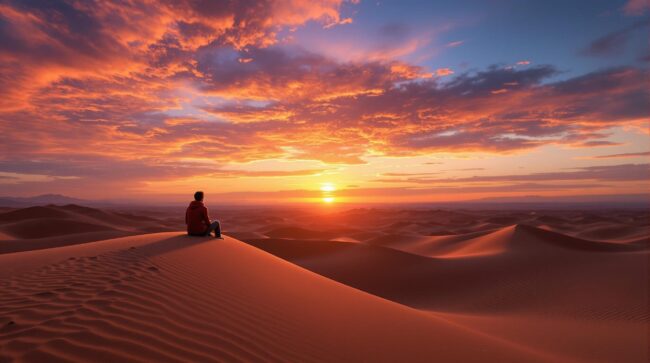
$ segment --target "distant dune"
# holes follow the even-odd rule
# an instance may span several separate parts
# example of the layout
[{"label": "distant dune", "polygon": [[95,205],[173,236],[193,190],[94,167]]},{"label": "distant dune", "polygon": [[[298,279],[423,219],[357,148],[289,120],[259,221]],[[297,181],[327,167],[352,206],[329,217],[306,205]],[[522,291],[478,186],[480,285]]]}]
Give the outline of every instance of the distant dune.
[{"label": "distant dune", "polygon": [[109,210],[73,205],[8,209],[0,214],[0,361],[167,361],[432,362],[648,362],[647,326],[650,322],[647,286],[649,253],[646,212],[604,211],[560,211],[556,212],[404,210],[361,209],[332,213],[257,211],[213,211],[231,234],[225,240],[185,236],[178,223],[180,211]]},{"label": "distant dune", "polygon": [[166,231],[179,228],[163,221],[148,217],[103,210],[70,204],[62,206],[51,205],[30,207],[8,211],[0,214],[0,241],[0,253],[23,251],[61,246],[105,239],[128,235]]}]

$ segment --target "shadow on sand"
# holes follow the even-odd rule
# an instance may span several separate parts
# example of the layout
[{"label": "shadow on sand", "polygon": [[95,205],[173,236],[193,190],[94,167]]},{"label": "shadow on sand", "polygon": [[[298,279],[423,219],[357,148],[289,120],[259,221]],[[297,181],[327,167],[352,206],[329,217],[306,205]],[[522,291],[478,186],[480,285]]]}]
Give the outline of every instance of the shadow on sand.
[{"label": "shadow on sand", "polygon": [[204,237],[200,236],[190,236],[184,233],[175,236],[130,248],[135,249],[141,254],[145,256],[150,257],[161,255],[170,252],[194,246],[199,244],[213,242],[222,242],[222,240],[209,236]]}]

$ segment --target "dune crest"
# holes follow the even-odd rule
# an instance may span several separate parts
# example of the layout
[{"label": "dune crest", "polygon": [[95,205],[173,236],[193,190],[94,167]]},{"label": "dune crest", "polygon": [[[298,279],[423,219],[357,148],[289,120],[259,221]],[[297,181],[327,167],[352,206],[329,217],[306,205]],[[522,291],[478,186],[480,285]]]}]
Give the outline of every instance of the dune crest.
[{"label": "dune crest", "polygon": [[556,248],[589,252],[626,252],[643,250],[644,248],[637,245],[586,240],[525,224],[518,224],[502,228],[490,233],[458,242],[449,250],[445,253],[437,255],[435,257],[464,257],[486,255],[514,252],[531,254],[548,253],[555,253]]}]

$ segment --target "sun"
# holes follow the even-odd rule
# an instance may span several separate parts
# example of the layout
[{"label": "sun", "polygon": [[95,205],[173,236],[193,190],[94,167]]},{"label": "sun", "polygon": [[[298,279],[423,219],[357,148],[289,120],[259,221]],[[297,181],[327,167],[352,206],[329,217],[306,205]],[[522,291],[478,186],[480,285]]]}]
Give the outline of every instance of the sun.
[{"label": "sun", "polygon": [[332,192],[336,190],[336,187],[331,183],[325,183],[321,184],[320,190],[324,192]]},{"label": "sun", "polygon": [[334,192],[336,189],[335,184],[328,182],[321,184],[320,189],[322,196],[322,202],[328,204],[329,204],[333,203],[335,199],[334,196]]}]

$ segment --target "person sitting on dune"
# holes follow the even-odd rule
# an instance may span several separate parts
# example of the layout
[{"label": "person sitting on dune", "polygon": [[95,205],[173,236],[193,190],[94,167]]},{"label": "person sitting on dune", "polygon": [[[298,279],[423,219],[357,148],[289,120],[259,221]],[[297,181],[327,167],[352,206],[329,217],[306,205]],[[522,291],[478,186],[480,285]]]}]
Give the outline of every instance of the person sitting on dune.
[{"label": "person sitting on dune", "polygon": [[211,221],[208,214],[208,210],[203,203],[204,195],[203,191],[197,191],[194,195],[195,200],[191,202],[186,211],[185,221],[186,221],[188,235],[197,236],[209,236],[213,230],[216,238],[222,239],[220,222],[216,220],[215,221]]}]

